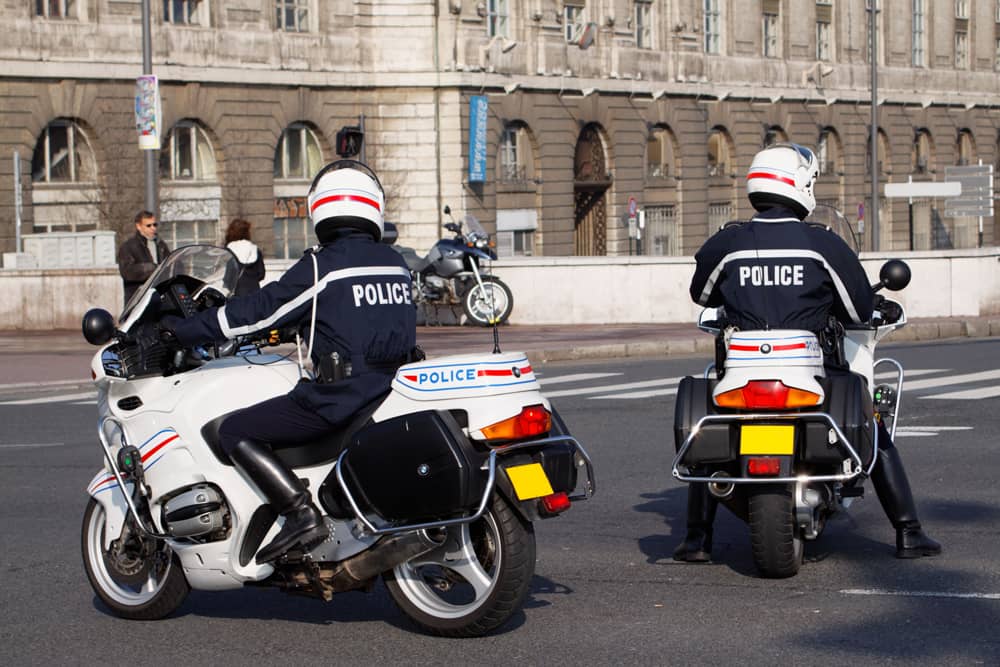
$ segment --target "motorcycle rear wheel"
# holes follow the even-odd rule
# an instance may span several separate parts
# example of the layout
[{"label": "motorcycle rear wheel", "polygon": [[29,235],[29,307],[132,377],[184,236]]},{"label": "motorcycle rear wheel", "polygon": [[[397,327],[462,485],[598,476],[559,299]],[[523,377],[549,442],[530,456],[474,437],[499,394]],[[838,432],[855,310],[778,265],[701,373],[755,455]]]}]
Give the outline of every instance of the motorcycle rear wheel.
[{"label": "motorcycle rear wheel", "polygon": [[511,313],[513,305],[513,297],[510,288],[499,279],[493,276],[482,276],[482,287],[475,282],[462,298],[462,302],[464,313],[470,322],[480,326],[491,326],[495,318],[497,324],[502,324],[506,322]]},{"label": "motorcycle rear wheel", "polygon": [[748,521],[750,528],[753,557],[760,574],[766,578],[786,578],[796,575],[802,563],[804,544],[800,528],[796,525],[791,485],[783,484],[752,485],[749,491],[749,504]]},{"label": "motorcycle rear wheel", "polygon": [[168,616],[182,604],[190,589],[176,556],[164,542],[156,541],[154,552],[145,557],[135,552],[117,555],[104,548],[105,514],[103,506],[91,497],[82,520],[82,553],[86,574],[97,596],[119,617],[136,620],[155,620]]},{"label": "motorcycle rear wheel", "polygon": [[535,539],[532,525],[521,518],[499,494],[494,494],[490,507],[478,521],[450,528],[443,546],[383,574],[383,578],[394,601],[405,614],[425,630],[436,635],[454,637],[480,636],[502,625],[520,609],[528,592],[535,568]]}]

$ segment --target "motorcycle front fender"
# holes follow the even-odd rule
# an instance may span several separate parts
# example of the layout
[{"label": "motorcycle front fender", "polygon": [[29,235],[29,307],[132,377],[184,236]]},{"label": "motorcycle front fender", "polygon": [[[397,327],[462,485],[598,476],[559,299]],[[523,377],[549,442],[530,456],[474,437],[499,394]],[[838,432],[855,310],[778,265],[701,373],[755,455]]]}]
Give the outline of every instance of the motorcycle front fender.
[{"label": "motorcycle front fender", "polygon": [[[121,535],[128,512],[128,507],[126,499],[112,473],[102,468],[87,487],[87,493],[103,507],[105,518],[105,528],[103,540],[105,549],[109,549],[112,541]],[[132,493],[132,488],[131,484],[127,483],[126,493]]]}]

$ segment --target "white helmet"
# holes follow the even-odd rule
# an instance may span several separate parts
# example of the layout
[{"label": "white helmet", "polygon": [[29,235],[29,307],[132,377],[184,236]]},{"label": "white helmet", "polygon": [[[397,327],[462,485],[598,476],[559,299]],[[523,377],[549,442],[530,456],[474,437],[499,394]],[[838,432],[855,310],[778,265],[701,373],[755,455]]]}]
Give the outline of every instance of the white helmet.
[{"label": "white helmet", "polygon": [[323,167],[313,179],[307,198],[309,214],[315,230],[323,223],[325,228],[354,227],[372,233],[376,240],[380,240],[384,230],[384,219],[385,197],[384,191],[375,173],[363,163],[353,160],[338,160]]},{"label": "white helmet", "polygon": [[756,210],[762,211],[775,206],[784,206],[793,210],[802,219],[809,215],[815,207],[814,185],[818,172],[818,164],[812,151],[798,144],[786,143],[777,143],[764,149],[755,155],[747,175],[747,187],[749,200]]}]

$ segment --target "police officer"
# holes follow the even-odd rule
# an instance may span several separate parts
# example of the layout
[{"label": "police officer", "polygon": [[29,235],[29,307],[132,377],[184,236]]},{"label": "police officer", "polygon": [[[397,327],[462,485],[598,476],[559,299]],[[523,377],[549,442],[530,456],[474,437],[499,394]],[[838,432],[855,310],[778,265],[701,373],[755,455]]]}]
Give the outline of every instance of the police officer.
[{"label": "police officer", "polygon": [[191,318],[171,321],[169,327],[180,343],[186,346],[299,324],[310,333],[313,365],[322,370],[316,381],[300,381],[290,393],[234,412],[219,426],[221,448],[285,520],[276,538],[257,553],[257,563],[272,562],[297,544],[306,550],[326,538],[329,532],[304,483],[275,455],[273,449],[293,445],[323,435],[349,419],[360,408],[388,392],[394,371],[411,356],[415,347],[415,309],[411,302],[411,277],[402,256],[380,242],[384,229],[385,194],[375,174],[362,163],[345,159],[325,166],[314,179],[306,199],[319,243],[277,280],[246,296],[229,300],[222,308],[206,310]]},{"label": "police officer", "polygon": [[[707,241],[696,255],[696,269],[689,291],[694,302],[706,307],[724,307],[726,324],[744,330],[799,329],[822,333],[832,314],[840,323],[866,323],[872,315],[874,295],[860,261],[848,245],[828,228],[800,222],[815,209],[814,186],[819,167],[811,150],[795,144],[775,144],[755,155],[747,176],[748,197],[757,214],[748,222],[730,223]],[[885,512],[896,531],[897,557],[910,558],[938,555],[942,547],[923,533],[902,461],[884,426],[880,423],[878,461],[872,473],[873,486]],[[711,557],[712,529],[717,502],[703,483],[689,484],[687,534],[672,556],[676,561],[707,562]],[[830,357],[825,360],[828,374],[850,372],[840,360]]]}]

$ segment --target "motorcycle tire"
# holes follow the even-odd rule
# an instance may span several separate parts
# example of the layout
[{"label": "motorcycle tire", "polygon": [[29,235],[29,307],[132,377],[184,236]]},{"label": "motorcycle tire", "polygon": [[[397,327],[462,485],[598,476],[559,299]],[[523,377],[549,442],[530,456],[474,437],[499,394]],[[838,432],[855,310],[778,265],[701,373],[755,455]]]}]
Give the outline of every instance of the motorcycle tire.
[{"label": "motorcycle tire", "polygon": [[145,559],[138,557],[116,557],[104,548],[105,513],[102,505],[91,497],[82,520],[82,553],[86,573],[92,587],[99,598],[118,617],[135,620],[154,620],[166,617],[177,609],[184,601],[190,589],[179,561],[166,544],[158,540],[154,553]]},{"label": "motorcycle tire", "polygon": [[513,305],[513,297],[510,288],[499,279],[493,276],[482,276],[482,287],[477,283],[473,283],[471,287],[462,297],[463,310],[469,322],[479,326],[492,326],[495,319],[497,324],[504,324],[510,316]]},{"label": "motorcycle tire", "polygon": [[749,498],[748,521],[750,528],[753,559],[761,575],[766,578],[787,578],[797,574],[802,563],[804,542],[795,520],[792,486],[784,484],[768,484],[764,485],[753,485],[748,492]]},{"label": "motorcycle tire", "polygon": [[502,625],[521,608],[534,574],[535,564],[535,539],[532,525],[520,517],[500,494],[494,494],[490,506],[481,518],[471,523],[449,527],[445,545],[384,573],[383,578],[392,598],[400,609],[421,628],[434,635],[453,637],[469,637],[480,636]]}]

